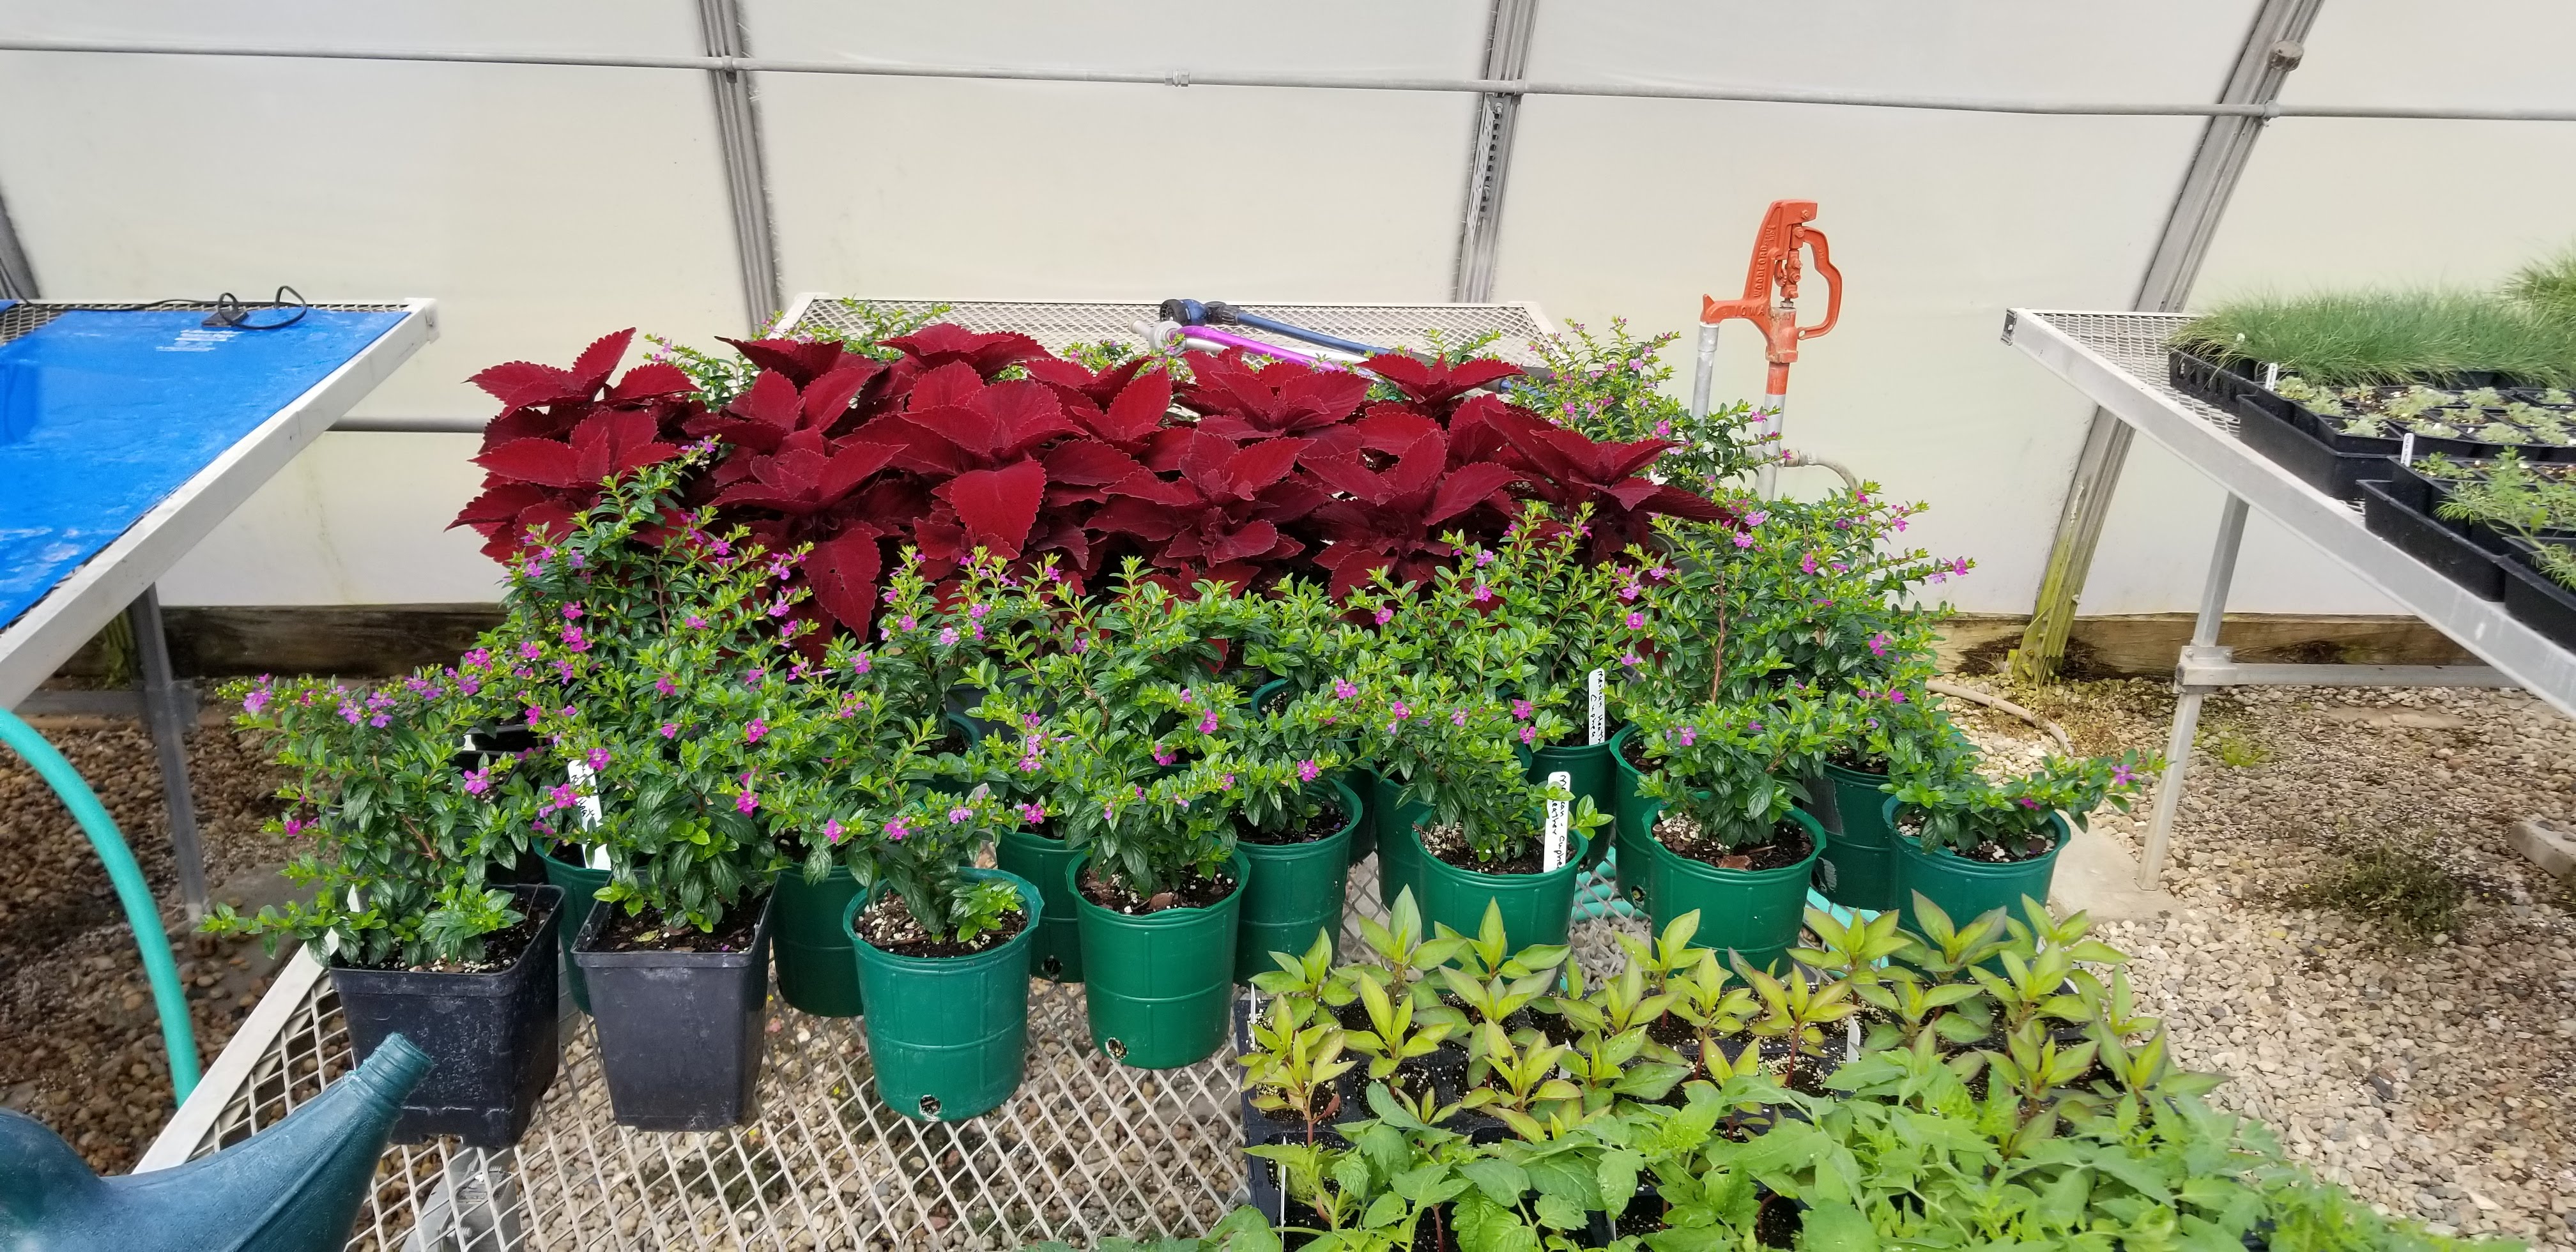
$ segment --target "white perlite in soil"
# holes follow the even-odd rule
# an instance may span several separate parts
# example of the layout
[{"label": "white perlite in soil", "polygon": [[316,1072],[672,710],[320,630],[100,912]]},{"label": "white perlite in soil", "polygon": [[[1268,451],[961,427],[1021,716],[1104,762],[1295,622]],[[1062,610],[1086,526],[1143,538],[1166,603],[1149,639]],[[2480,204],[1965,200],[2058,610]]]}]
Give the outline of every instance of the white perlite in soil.
[{"label": "white perlite in soil", "polygon": [[[2519,857],[2504,839],[2515,819],[2576,813],[2576,726],[2520,692],[2281,689],[2234,692],[2202,726],[2164,884],[2185,906],[2177,916],[2104,926],[2101,937],[2134,955],[2130,974],[2144,1001],[2167,1020],[2182,1063],[2231,1076],[2215,1100],[2269,1122],[2296,1157],[2390,1212],[2421,1218],[2442,1230],[2521,1237],[2538,1249],[2576,1250],[2576,931],[2566,887]],[[2426,941],[2280,898],[2329,868],[2334,851],[2378,839],[2398,840],[2436,859],[2469,889],[2457,931]],[[2066,724],[2084,751],[2161,750],[2172,700],[2163,683],[2090,683],[2014,695]],[[2018,756],[2041,742],[2022,722],[1962,708],[1989,749]],[[2136,854],[2148,799],[2134,816],[2104,814],[2094,829]]]}]

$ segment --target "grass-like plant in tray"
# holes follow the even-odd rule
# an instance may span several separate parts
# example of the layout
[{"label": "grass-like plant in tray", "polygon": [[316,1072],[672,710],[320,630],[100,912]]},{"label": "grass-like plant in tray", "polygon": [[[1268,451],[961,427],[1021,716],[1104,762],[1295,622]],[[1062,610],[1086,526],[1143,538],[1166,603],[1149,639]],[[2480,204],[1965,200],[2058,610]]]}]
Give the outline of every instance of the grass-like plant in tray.
[{"label": "grass-like plant in tray", "polygon": [[2430,289],[2324,293],[2299,296],[2258,296],[2225,304],[2183,326],[2173,341],[2176,346],[2214,360],[2236,359],[2278,364],[2283,372],[2328,387],[2438,380],[2467,372],[2496,372],[2530,384],[2565,385],[2576,382],[2576,318],[2552,315],[2557,306],[2497,298],[2483,293]]}]

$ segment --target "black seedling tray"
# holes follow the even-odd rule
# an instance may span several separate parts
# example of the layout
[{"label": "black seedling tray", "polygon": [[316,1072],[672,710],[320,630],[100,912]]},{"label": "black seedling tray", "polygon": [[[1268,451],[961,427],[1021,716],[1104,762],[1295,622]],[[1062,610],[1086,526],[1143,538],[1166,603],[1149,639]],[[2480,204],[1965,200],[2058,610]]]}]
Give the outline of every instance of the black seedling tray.
[{"label": "black seedling tray", "polygon": [[2495,557],[2459,531],[2439,521],[2421,506],[2427,503],[2422,480],[2410,474],[2407,480],[2375,480],[2362,483],[2365,527],[2482,599],[2503,600],[2505,576]]},{"label": "black seedling tray", "polygon": [[2504,605],[2512,616],[2564,648],[2576,649],[2576,593],[2550,579],[2531,562],[2528,544],[2518,539],[2508,540],[2510,554],[2496,563],[2504,580]]},{"label": "black seedling tray", "polygon": [[[2359,501],[2364,480],[2384,478],[2393,464],[2393,449],[2379,453],[2341,453],[2293,420],[2249,394],[2233,402],[2239,418],[2237,437],[2242,443],[2290,471],[2294,476],[2332,497],[2349,503]],[[2262,399],[2279,405],[2279,398],[2266,395]]]},{"label": "black seedling tray", "polygon": [[[2345,434],[2336,418],[2318,415],[2302,404],[2273,393],[2259,382],[2260,367],[2250,362],[2213,362],[2178,349],[2170,351],[2170,379],[2177,390],[2239,416],[2241,428],[2258,412],[2285,423],[2337,455],[2394,456],[2402,449],[2402,437]],[[2576,462],[2576,446],[2540,443],[2500,444],[2471,439],[2416,435],[2416,455],[2444,454],[2463,458],[2488,459],[2509,448],[2532,462]],[[2276,456],[2269,448],[2284,447],[2277,439],[2269,441],[2266,453],[2321,489],[2346,500],[2358,499],[2357,479],[2345,480],[2341,466],[2332,470],[2342,489],[2300,470],[2299,464],[2311,465],[2319,476],[2329,472],[2328,463],[2295,451]],[[2539,389],[2512,387],[2512,380],[2480,371],[2452,379],[2427,381],[2424,385],[2455,391],[2489,387],[2537,396]],[[2240,429],[2240,437],[2251,446],[2273,433]]]}]

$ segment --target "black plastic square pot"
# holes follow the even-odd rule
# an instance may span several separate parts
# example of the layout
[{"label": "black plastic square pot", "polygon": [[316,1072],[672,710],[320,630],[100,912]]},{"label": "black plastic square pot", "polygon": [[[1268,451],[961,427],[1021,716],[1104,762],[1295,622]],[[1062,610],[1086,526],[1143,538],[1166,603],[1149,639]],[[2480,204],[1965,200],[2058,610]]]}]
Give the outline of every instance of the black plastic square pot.
[{"label": "black plastic square pot", "polygon": [[2405,486],[2384,481],[2363,482],[2365,524],[2368,530],[2483,599],[2503,600],[2505,576],[2496,557],[2458,531],[2406,503],[2391,487],[2402,493]]},{"label": "black plastic square pot", "polygon": [[432,1057],[432,1067],[406,1099],[391,1138],[408,1143],[450,1134],[477,1148],[504,1148],[518,1142],[558,1069],[557,952],[551,937],[554,915],[563,906],[561,890],[544,884],[514,887],[518,909],[537,920],[534,936],[506,969],[488,973],[449,973],[329,968],[357,1061],[364,1062],[390,1034],[399,1033]]},{"label": "black plastic square pot", "polygon": [[763,897],[751,944],[742,952],[596,952],[595,943],[619,907],[607,902],[595,903],[574,944],[573,959],[585,974],[603,1067],[617,1124],[644,1130],[691,1131],[720,1129],[746,1120],[753,1112],[764,1047],[769,978],[771,894]]}]

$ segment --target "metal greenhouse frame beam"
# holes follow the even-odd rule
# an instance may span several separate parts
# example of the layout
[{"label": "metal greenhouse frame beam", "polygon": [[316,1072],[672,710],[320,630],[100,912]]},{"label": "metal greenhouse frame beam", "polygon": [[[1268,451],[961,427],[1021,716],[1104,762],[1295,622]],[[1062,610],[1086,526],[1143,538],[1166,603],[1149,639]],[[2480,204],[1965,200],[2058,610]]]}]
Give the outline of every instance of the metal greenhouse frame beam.
[{"label": "metal greenhouse frame beam", "polygon": [[762,333],[784,305],[758,109],[749,70],[741,67],[749,51],[740,0],[698,0],[703,38],[709,57],[725,64],[709,69],[717,133],[723,158],[728,201],[732,213],[748,323],[754,334]]},{"label": "metal greenhouse frame beam", "polygon": [[[2100,407],[2095,408],[2065,498],[2031,620],[2011,659],[2011,674],[2027,682],[2052,679],[2063,658],[2082,591],[2136,430]],[[2265,121],[2260,116],[2212,116],[2180,185],[2132,306],[2137,311],[2172,312],[2182,307]],[[2274,105],[2288,73],[2302,61],[2304,42],[2322,0],[2264,0],[2250,26],[2220,103],[2247,105]]]},{"label": "metal greenhouse frame beam", "polygon": [[[1490,299],[1497,256],[1500,212],[1522,94],[1510,92],[1489,92],[1480,94],[1451,299],[1461,302],[1483,302]],[[1493,0],[1482,71],[1488,80],[1518,80],[1525,69],[1534,23],[1536,0]]]}]

